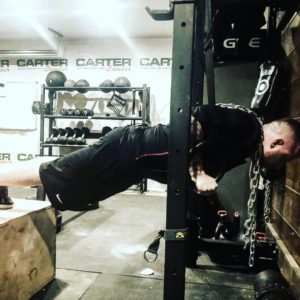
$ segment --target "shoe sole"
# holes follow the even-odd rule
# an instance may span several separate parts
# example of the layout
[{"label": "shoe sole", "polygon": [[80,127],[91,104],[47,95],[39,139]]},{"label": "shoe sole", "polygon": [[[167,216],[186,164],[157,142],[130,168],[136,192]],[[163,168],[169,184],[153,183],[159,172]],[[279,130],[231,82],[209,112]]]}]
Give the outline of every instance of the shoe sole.
[{"label": "shoe sole", "polygon": [[13,208],[13,205],[0,205],[0,210],[3,209],[9,209]]}]

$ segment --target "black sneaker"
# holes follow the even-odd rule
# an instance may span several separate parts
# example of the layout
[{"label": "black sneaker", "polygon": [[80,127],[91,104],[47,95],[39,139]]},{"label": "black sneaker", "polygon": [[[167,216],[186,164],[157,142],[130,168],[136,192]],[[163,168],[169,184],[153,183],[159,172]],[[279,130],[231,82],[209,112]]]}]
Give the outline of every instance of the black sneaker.
[{"label": "black sneaker", "polygon": [[8,188],[5,186],[0,186],[0,209],[9,209],[13,207],[14,203],[10,197],[8,195]]}]

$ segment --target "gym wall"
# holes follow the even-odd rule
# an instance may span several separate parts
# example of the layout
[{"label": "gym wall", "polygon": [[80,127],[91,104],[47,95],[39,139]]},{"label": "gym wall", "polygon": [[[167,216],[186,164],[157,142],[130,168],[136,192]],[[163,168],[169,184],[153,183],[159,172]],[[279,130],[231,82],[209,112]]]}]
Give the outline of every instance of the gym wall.
[{"label": "gym wall", "polygon": [[[300,298],[300,288],[299,284],[300,278],[300,192],[300,161],[299,159],[287,164],[286,173],[286,177],[276,183],[274,187],[273,196],[272,224],[275,229],[279,239],[279,245],[281,245],[279,257],[279,265],[284,275],[288,279],[297,300]],[[283,109],[288,109],[288,114],[300,121],[300,103],[299,99],[300,95],[300,25],[298,16],[291,24],[289,28],[284,33],[282,37],[282,44],[284,48],[286,57],[284,62],[286,66],[290,71],[289,88],[289,96]]]},{"label": "gym wall", "polygon": [[[10,161],[31,159],[35,154],[39,153],[39,128],[38,124],[39,118],[31,112],[32,101],[39,100],[41,93],[41,85],[45,83],[45,79],[48,73],[53,70],[59,70],[64,72],[68,79],[78,80],[85,79],[89,82],[90,86],[98,87],[101,82],[107,79],[115,80],[118,76],[126,76],[131,82],[131,86],[141,87],[145,83],[150,89],[150,116],[152,124],[163,123],[169,123],[169,109],[171,78],[172,50],[172,39],[162,38],[160,39],[138,39],[125,42],[121,39],[77,40],[64,40],[60,57],[0,57],[0,83],[14,82],[37,83],[37,98],[32,96],[24,100],[27,93],[20,91],[20,97],[13,96],[5,100],[15,107],[14,109],[0,109],[0,137],[1,141],[0,156],[0,163],[6,163]],[[1,49],[26,50],[30,49],[39,50],[49,49],[49,46],[33,41],[7,41],[1,43]],[[93,128],[99,129],[106,125],[104,121],[96,121]],[[26,101],[29,110],[21,110],[16,109]],[[0,90],[0,99],[5,99],[1,95],[6,93],[7,86]],[[32,120],[32,124],[28,125],[28,118]],[[121,121],[114,126],[122,125]],[[1,159],[1,153],[6,154]],[[68,106],[73,103],[64,103]],[[67,127],[68,124],[61,124]]]}]

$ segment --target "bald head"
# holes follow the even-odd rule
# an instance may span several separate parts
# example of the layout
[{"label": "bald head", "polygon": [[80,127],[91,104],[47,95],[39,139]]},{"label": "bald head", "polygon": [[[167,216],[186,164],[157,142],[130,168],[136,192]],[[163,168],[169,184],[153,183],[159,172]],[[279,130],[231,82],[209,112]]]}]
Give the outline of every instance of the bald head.
[{"label": "bald head", "polygon": [[285,163],[299,157],[300,153],[300,123],[293,119],[289,118],[285,118],[264,125],[263,157],[263,163],[265,167],[278,169],[282,167]]}]

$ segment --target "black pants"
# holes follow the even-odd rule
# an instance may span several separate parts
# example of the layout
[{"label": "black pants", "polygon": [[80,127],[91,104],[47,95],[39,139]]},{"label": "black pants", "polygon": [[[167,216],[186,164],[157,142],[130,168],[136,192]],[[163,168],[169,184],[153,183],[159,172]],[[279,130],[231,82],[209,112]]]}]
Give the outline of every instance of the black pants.
[{"label": "black pants", "polygon": [[[136,149],[139,144],[137,140],[141,135],[137,134],[127,142],[125,144],[124,139],[128,139],[129,129],[134,130],[128,126],[114,129],[94,144],[73,152],[68,155],[40,165],[40,176],[46,193],[49,200],[56,209],[62,210],[73,209],[78,210],[83,209],[88,204],[103,200],[117,193],[124,191],[134,184],[140,181],[142,177],[139,162],[134,159],[135,155],[140,149]],[[139,126],[138,130],[144,130],[145,128]],[[127,147],[122,146],[123,144]]]}]

